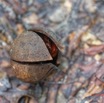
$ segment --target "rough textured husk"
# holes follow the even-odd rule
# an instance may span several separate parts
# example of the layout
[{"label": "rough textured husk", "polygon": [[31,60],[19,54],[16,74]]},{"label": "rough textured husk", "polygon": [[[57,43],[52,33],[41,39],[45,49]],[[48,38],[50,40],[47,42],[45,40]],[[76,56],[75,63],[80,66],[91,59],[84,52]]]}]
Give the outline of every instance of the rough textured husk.
[{"label": "rough textured husk", "polygon": [[11,46],[11,52],[10,50],[11,57],[13,60],[23,62],[34,62],[43,61],[52,60],[52,58],[44,42],[41,38],[41,37],[36,34],[35,32],[29,31],[30,32],[25,32],[21,35],[17,37],[14,41]]},{"label": "rough textured husk", "polygon": [[40,64],[39,62],[39,64],[31,63],[32,64],[28,63],[30,64],[24,63],[20,63],[13,61],[11,61],[13,68],[14,73],[16,77],[26,82],[36,83],[37,82],[44,79],[57,70],[57,67],[51,63]]},{"label": "rough textured husk", "polygon": [[42,34],[47,36],[48,37],[56,44],[57,48],[61,51],[63,48],[63,46],[62,46],[60,37],[57,37],[55,33],[51,30],[48,28],[44,27],[40,25],[33,25],[35,26],[31,28],[31,27],[27,30],[29,31],[33,31],[38,34],[38,33],[42,33]]}]

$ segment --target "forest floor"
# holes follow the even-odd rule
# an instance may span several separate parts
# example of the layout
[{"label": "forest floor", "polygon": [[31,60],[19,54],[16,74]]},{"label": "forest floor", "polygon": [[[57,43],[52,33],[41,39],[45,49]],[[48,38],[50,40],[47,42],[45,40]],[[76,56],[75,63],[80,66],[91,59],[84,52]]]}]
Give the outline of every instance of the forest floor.
[{"label": "forest floor", "polygon": [[[104,103],[104,0],[0,0],[0,103]],[[62,51],[62,57],[60,58],[61,64],[59,67],[63,73],[56,73],[58,74],[54,81],[52,82],[48,80],[48,81],[37,84],[31,84],[21,81],[14,77],[11,71],[11,59],[9,54],[10,46],[15,38],[23,32],[29,28],[35,27],[33,25],[42,25],[53,30],[60,39],[62,44],[64,48]]]}]

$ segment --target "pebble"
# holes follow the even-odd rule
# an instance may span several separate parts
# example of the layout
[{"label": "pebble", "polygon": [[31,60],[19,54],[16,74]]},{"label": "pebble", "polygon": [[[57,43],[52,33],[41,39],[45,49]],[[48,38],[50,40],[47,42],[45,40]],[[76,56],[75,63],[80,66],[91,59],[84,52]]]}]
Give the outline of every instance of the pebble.
[{"label": "pebble", "polygon": [[48,15],[48,19],[53,22],[55,23],[59,23],[65,20],[67,15],[67,11],[64,9],[66,8],[60,7],[58,8],[54,11],[53,10],[53,14],[52,12]]},{"label": "pebble", "polygon": [[38,17],[35,13],[31,13],[27,15],[22,18],[22,20],[24,24],[37,24],[38,22]]},{"label": "pebble", "polygon": [[11,85],[7,76],[5,72],[0,72],[0,91],[5,91],[9,88],[11,88]]}]

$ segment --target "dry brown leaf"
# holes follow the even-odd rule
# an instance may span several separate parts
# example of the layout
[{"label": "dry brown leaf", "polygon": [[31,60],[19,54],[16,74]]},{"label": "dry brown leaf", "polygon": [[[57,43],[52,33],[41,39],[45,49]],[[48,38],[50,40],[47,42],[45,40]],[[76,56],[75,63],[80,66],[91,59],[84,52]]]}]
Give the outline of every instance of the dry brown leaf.
[{"label": "dry brown leaf", "polygon": [[104,52],[104,44],[100,44],[102,45],[98,45],[92,46],[86,49],[83,49],[83,51],[85,54],[93,56],[99,53],[100,53]]}]

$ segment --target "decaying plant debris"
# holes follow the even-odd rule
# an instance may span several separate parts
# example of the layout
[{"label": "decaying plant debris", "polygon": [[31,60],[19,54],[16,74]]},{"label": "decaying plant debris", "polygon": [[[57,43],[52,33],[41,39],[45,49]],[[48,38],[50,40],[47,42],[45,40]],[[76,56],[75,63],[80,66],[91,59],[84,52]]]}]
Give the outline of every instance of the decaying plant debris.
[{"label": "decaying plant debris", "polygon": [[[104,27],[104,0],[46,0],[0,0],[0,103],[104,103],[104,31],[103,33]],[[60,38],[64,48],[62,52],[62,58],[58,59],[62,62],[59,66],[60,70],[52,77],[47,80],[42,81],[36,84],[26,83],[15,78],[11,70],[10,55],[9,56],[10,46],[17,35],[21,35],[23,31],[24,31],[32,27],[37,24],[39,25],[43,25],[46,27],[53,29]]]}]

